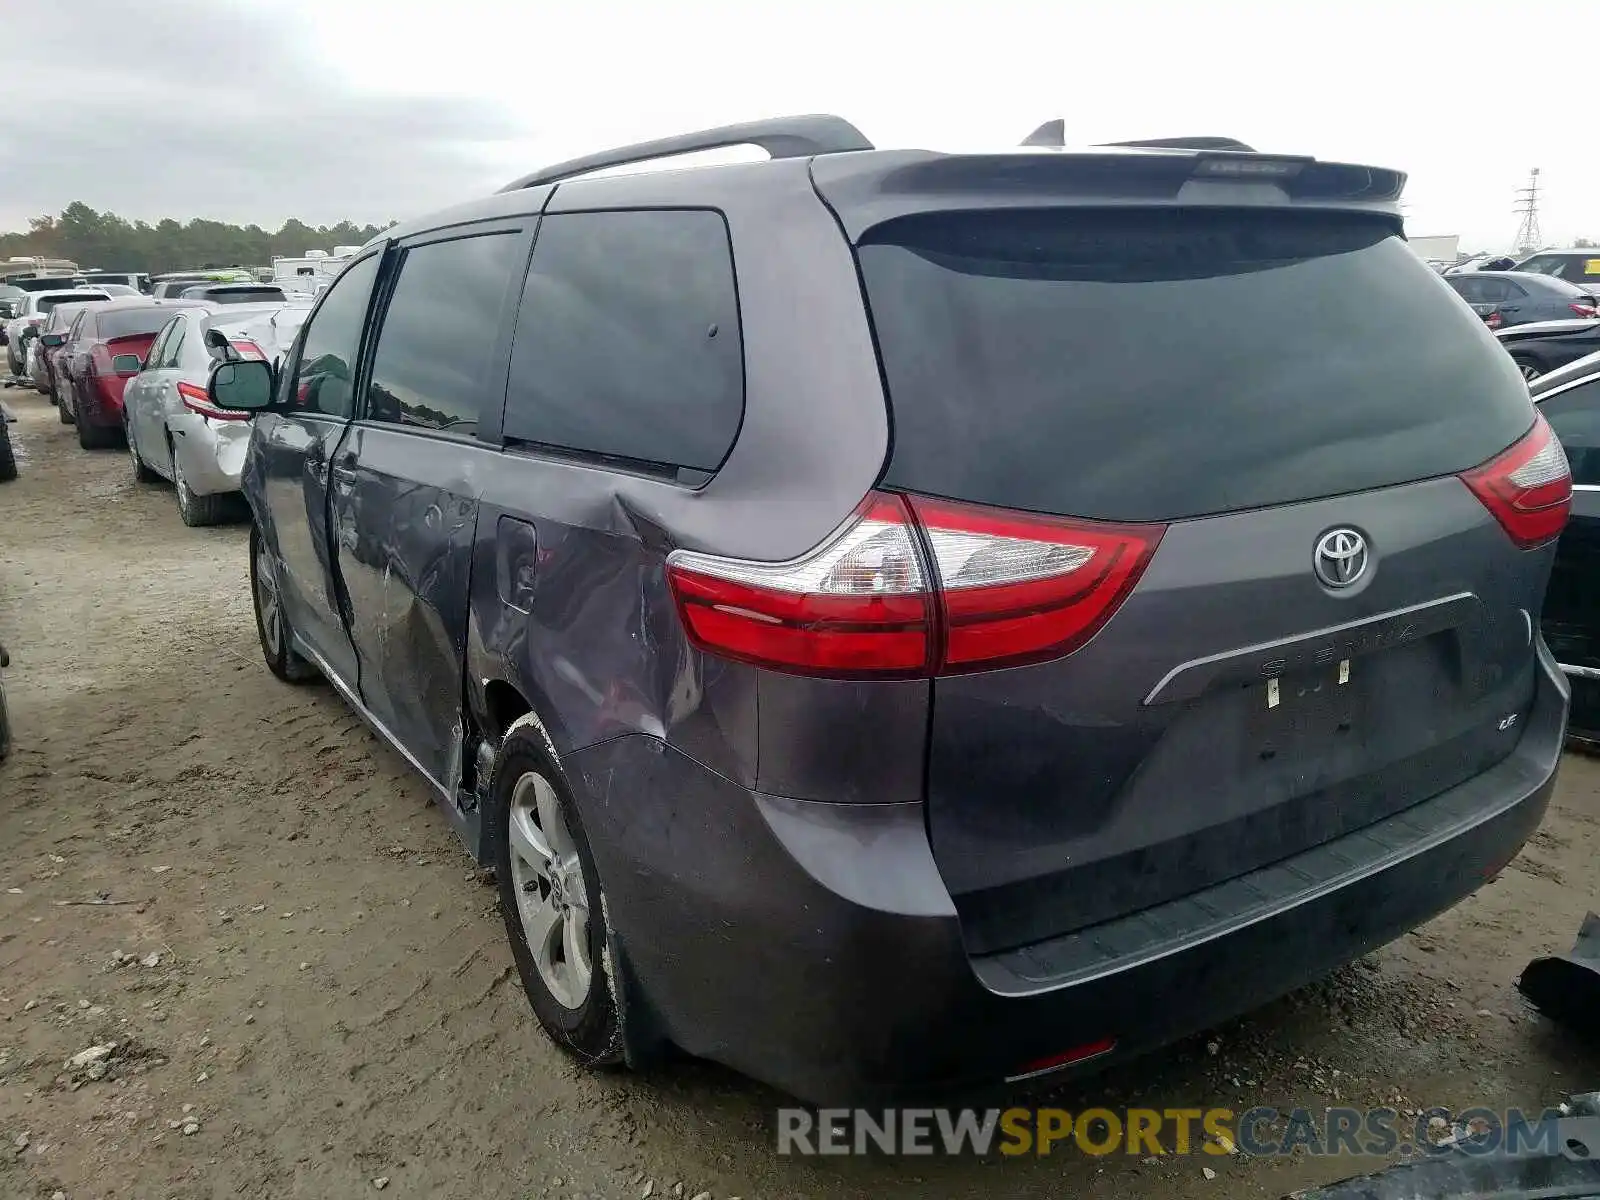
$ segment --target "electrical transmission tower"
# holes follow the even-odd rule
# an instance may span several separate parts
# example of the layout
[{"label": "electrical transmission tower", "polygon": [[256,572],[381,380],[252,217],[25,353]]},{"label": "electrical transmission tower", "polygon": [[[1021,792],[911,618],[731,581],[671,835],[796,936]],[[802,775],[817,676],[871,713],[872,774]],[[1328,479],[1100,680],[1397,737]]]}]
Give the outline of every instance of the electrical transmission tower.
[{"label": "electrical transmission tower", "polygon": [[1531,170],[1528,186],[1517,191],[1517,200],[1514,210],[1521,218],[1514,245],[1520,253],[1530,253],[1540,248],[1542,239],[1538,215],[1539,183],[1540,169],[1536,167]]}]

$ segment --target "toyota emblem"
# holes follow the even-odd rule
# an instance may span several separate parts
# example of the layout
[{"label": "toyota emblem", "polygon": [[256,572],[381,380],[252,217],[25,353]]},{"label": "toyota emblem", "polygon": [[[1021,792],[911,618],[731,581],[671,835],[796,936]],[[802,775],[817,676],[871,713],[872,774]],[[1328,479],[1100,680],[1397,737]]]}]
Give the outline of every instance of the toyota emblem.
[{"label": "toyota emblem", "polygon": [[1360,580],[1366,572],[1369,560],[1369,548],[1363,535],[1353,529],[1345,527],[1330,530],[1319,539],[1314,554],[1314,570],[1319,580],[1326,586],[1336,589],[1348,588]]}]

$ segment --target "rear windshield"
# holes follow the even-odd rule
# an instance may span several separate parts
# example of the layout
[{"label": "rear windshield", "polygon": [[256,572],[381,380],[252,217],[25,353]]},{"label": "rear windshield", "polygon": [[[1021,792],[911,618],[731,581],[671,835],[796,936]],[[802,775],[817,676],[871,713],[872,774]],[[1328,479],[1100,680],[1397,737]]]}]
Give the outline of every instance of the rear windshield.
[{"label": "rear windshield", "polygon": [[1020,509],[1129,521],[1160,521],[1311,499],[1456,472],[1484,461],[1526,431],[1533,417],[1525,386],[1481,322],[1385,223],[1360,217],[1208,211],[1079,212],[940,213],[904,218],[868,232],[858,254],[892,406],[894,436],[887,485]]},{"label": "rear windshield", "polygon": [[205,299],[217,304],[259,304],[265,301],[288,299],[282,289],[274,287],[223,287],[192,289],[184,293],[185,297]]},{"label": "rear windshield", "polygon": [[98,317],[99,336],[108,340],[123,337],[154,335],[172,318],[174,311],[172,307],[141,309],[120,309],[103,312]]},{"label": "rear windshield", "polygon": [[37,311],[41,313],[49,313],[59,305],[74,304],[80,305],[86,302],[110,299],[107,295],[89,295],[76,294],[56,297],[42,296],[35,301]]}]

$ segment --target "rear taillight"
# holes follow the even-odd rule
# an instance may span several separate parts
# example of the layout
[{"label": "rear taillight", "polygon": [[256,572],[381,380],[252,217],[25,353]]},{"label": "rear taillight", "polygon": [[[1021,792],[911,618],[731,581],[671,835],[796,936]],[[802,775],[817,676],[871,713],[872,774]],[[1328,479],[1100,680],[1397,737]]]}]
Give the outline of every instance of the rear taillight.
[{"label": "rear taillight", "polygon": [[1503,526],[1518,547],[1533,548],[1556,538],[1565,526],[1570,511],[1572,488],[1570,468],[1563,450],[1541,413],[1536,415],[1533,429],[1513,446],[1481,466],[1463,473],[1460,477]]},{"label": "rear taillight", "polygon": [[221,409],[212,404],[205,390],[187,382],[180,381],[175,385],[184,408],[208,419],[226,421],[249,420],[250,413],[236,412]]},{"label": "rear taillight", "polygon": [[946,673],[1006,666],[1064,656],[1086,643],[1109,619],[1140,577],[1166,528],[1160,525],[1118,525],[1043,517],[913,497],[911,505],[933,555],[944,639],[939,670]]},{"label": "rear taillight", "polygon": [[902,499],[873,493],[841,530],[810,553],[785,563],[766,563],[678,551],[668,557],[668,573],[686,630],[698,647],[722,656],[799,673],[846,677],[909,677],[929,673],[933,614],[927,576]]},{"label": "rear taillight", "polygon": [[1588,301],[1576,301],[1569,303],[1569,309],[1579,317],[1586,318],[1594,318],[1596,314],[1596,301],[1590,300]]},{"label": "rear taillight", "polygon": [[1484,322],[1490,330],[1496,330],[1503,326],[1504,322],[1504,316],[1497,310],[1489,313],[1484,316]]},{"label": "rear taillight", "polygon": [[257,344],[252,341],[241,339],[235,339],[231,341],[231,345],[239,354],[242,359],[254,361],[266,361],[266,356]]},{"label": "rear taillight", "polygon": [[789,563],[754,562],[681,551],[668,557],[669,576],[689,638],[709,653],[793,672],[855,678],[914,677],[998,668],[1061,657],[1084,645],[1111,617],[1145,569],[1166,527],[1157,525],[1119,525],[1042,517],[938,500],[873,493],[845,526],[817,549]]}]

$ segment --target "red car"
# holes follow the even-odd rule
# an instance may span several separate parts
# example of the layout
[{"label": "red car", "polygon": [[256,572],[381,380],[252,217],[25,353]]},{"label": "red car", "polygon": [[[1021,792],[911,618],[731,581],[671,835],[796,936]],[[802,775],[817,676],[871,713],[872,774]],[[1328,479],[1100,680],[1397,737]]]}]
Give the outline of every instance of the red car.
[{"label": "red car", "polygon": [[179,309],[213,307],[203,302],[138,297],[85,307],[64,346],[46,351],[59,355],[56,378],[63,422],[77,425],[80,445],[87,449],[101,448],[117,443],[123,430],[122,398],[126,381],[137,373],[156,336]]}]

